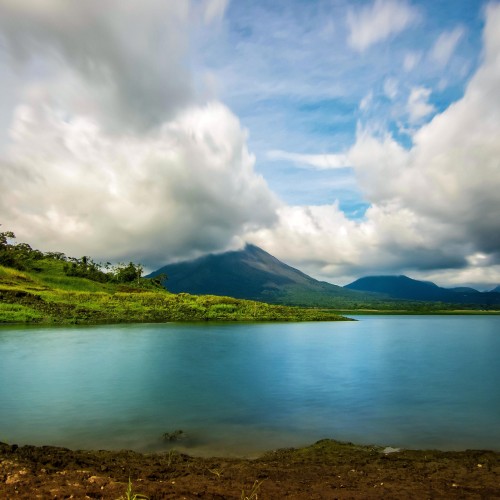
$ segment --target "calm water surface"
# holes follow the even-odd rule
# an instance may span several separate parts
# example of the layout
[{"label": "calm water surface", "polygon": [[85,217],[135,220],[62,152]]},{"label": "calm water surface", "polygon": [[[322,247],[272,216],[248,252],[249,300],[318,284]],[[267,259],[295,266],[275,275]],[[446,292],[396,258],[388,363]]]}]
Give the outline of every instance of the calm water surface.
[{"label": "calm water surface", "polygon": [[144,451],[160,451],[168,448],[161,435],[182,428],[189,438],[174,444],[175,448],[193,454],[219,454],[250,455],[273,448],[308,444],[325,437],[391,446],[450,449],[481,448],[500,449],[500,316],[363,316],[359,322],[274,324],[198,324],[130,325],[63,328],[0,328],[0,441],[36,444],[51,444],[79,448],[131,448]]}]

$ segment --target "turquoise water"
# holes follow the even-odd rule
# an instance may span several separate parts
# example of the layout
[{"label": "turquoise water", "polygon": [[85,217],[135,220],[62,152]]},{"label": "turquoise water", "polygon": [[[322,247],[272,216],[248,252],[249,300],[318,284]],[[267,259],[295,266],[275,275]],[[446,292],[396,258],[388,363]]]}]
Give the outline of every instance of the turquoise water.
[{"label": "turquoise water", "polygon": [[172,445],[178,450],[201,455],[252,455],[272,448],[305,445],[325,437],[398,447],[454,449],[477,448],[500,449],[500,316],[364,316],[357,322],[333,323],[198,324],[130,325],[59,328],[0,328],[0,441],[22,444],[50,444],[78,448],[134,449],[148,452],[169,449],[161,435],[179,429],[185,430],[187,438]]}]

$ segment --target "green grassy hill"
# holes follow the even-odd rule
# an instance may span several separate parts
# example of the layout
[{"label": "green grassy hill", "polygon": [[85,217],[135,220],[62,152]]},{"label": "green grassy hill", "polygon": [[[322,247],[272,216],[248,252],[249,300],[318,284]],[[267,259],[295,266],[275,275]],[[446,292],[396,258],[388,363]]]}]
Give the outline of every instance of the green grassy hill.
[{"label": "green grassy hill", "polygon": [[67,276],[64,261],[47,258],[36,260],[36,269],[21,271],[10,267],[0,266],[0,323],[75,323],[79,324],[92,323],[194,321],[328,321],[346,319],[328,310],[298,308],[272,305],[259,302],[216,296],[195,296],[184,293],[174,294],[156,285],[151,279],[141,278],[131,283],[123,284],[107,282],[103,283],[80,277]]}]

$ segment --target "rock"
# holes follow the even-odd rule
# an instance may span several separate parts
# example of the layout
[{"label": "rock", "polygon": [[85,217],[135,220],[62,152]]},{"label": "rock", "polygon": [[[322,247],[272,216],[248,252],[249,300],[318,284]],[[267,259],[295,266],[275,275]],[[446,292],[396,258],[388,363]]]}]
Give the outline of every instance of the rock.
[{"label": "rock", "polygon": [[178,441],[186,438],[187,437],[186,433],[182,430],[175,430],[174,432],[168,433],[169,432],[164,433],[162,437],[166,441],[170,441],[170,442],[174,441]]},{"label": "rock", "polygon": [[87,481],[91,484],[95,484],[95,485],[103,487],[104,485],[108,484],[109,480],[106,478],[98,476],[91,476]]}]

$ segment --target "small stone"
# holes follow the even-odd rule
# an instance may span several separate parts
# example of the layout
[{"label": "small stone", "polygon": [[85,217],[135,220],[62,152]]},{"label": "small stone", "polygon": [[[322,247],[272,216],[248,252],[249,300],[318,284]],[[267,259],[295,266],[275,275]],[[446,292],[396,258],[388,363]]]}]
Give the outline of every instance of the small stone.
[{"label": "small stone", "polygon": [[14,474],[12,475],[7,477],[6,481],[4,482],[9,485],[11,484],[14,484],[20,481],[19,476],[18,474]]},{"label": "small stone", "polygon": [[386,447],[385,449],[384,447],[383,453],[386,454],[396,453],[400,451],[400,448]]},{"label": "small stone", "polygon": [[108,482],[106,478],[101,477],[97,476],[91,476],[87,481],[92,484],[96,484],[98,486],[104,486]]}]

